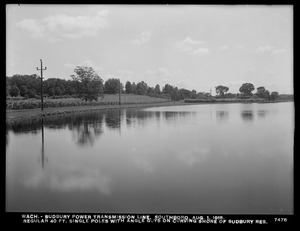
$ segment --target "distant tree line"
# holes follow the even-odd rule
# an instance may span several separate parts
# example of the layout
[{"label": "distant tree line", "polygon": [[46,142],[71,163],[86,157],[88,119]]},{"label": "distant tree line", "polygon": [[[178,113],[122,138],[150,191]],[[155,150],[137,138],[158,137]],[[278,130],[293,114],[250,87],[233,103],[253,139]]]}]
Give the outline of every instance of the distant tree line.
[{"label": "distant tree line", "polygon": [[[110,78],[105,81],[90,67],[77,66],[74,70],[74,74],[71,76],[72,80],[68,80],[57,78],[49,78],[43,81],[43,93],[45,97],[52,97],[56,98],[67,97],[79,97],[86,101],[89,100],[97,100],[105,94],[116,94],[120,92],[123,94],[127,94],[146,95],[151,97],[164,98],[176,101],[187,99],[205,99],[214,98],[209,92],[198,92],[194,90],[190,90],[166,84],[162,87],[158,84],[153,87],[148,86],[146,82],[142,81],[136,83],[134,82],[127,81],[124,86],[119,79],[114,78]],[[16,97],[19,96],[27,98],[38,98],[41,94],[41,79],[37,74],[29,75],[20,75],[16,74],[11,77],[6,77],[6,96]],[[270,92],[263,86],[258,87],[256,93],[252,92],[256,89],[252,83],[244,83],[239,89],[240,93],[235,94],[229,92],[229,87],[221,85],[215,86],[216,94],[215,98],[261,98],[267,100],[275,100],[279,98],[287,100],[292,99],[293,95],[279,95],[277,91]]]},{"label": "distant tree line", "polygon": [[271,92],[271,93],[262,86],[256,88],[256,93],[252,93],[255,89],[254,85],[251,83],[244,83],[239,89],[240,93],[235,94],[229,93],[225,94],[229,89],[228,87],[220,85],[216,87],[216,91],[217,95],[216,98],[258,98],[268,100],[278,100],[276,99],[290,100],[294,98],[292,97],[294,96],[285,94],[286,95],[281,95],[276,91]]}]

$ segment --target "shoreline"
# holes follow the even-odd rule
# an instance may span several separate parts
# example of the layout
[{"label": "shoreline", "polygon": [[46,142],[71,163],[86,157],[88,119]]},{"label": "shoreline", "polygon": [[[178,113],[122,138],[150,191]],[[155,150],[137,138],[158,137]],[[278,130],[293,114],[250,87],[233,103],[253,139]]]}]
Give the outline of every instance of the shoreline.
[{"label": "shoreline", "polygon": [[166,106],[172,106],[187,105],[186,103],[182,102],[178,102],[170,101],[171,102],[151,103],[129,104],[125,104],[117,105],[119,104],[111,105],[106,105],[84,106],[75,106],[51,108],[44,108],[44,110],[42,113],[41,108],[32,109],[12,110],[6,110],[6,123],[26,119],[33,119],[52,116],[65,114],[82,112],[97,111],[116,109],[137,108],[153,107]]},{"label": "shoreline", "polygon": [[258,102],[253,101],[249,102],[239,102],[235,101],[231,102],[224,102],[208,101],[198,102],[170,101],[168,102],[144,103],[136,104],[106,105],[84,106],[75,106],[51,108],[44,108],[43,113],[40,108],[33,109],[11,110],[6,110],[6,123],[23,120],[24,119],[34,119],[38,118],[58,115],[65,114],[82,112],[97,111],[116,109],[137,108],[157,107],[164,106],[176,106],[191,105],[214,104],[242,103],[270,103],[291,102],[295,101],[268,101],[263,102],[257,101]]}]

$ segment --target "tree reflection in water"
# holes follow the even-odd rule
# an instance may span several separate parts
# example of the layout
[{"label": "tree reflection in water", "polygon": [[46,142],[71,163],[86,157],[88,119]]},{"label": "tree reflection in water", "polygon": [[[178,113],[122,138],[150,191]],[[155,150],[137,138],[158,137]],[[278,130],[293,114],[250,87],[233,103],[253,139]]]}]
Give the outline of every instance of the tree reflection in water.
[{"label": "tree reflection in water", "polygon": [[253,111],[247,110],[245,111],[241,111],[241,116],[244,121],[252,121],[254,120],[254,116]]},{"label": "tree reflection in water", "polygon": [[265,118],[265,117],[267,113],[267,111],[265,110],[258,110],[257,112],[257,116],[260,118]]},{"label": "tree reflection in water", "polygon": [[147,121],[147,119],[149,119],[153,117],[153,112],[151,112],[143,110],[126,110],[125,115],[126,113],[126,124],[128,128],[138,127],[142,128],[146,125]]},{"label": "tree reflection in water", "polygon": [[59,129],[68,128],[72,133],[74,141],[80,146],[93,145],[98,138],[104,133],[103,124],[108,128],[113,130],[117,129],[121,133],[121,124],[126,122],[128,127],[136,127],[143,128],[149,121],[154,119],[159,123],[161,122],[163,117],[165,123],[173,122],[178,119],[192,114],[196,112],[171,111],[165,112],[153,111],[149,111],[137,109],[112,109],[114,110],[99,111],[74,113],[36,119],[29,119],[7,123],[6,134],[6,142],[8,145],[8,135],[9,131],[13,131],[15,134],[30,133],[38,134],[43,128],[52,129]]},{"label": "tree reflection in water", "polygon": [[117,110],[108,110],[105,115],[105,123],[108,128],[115,129],[120,129],[121,123],[121,110],[119,109]]},{"label": "tree reflection in water", "polygon": [[92,145],[93,145],[96,139],[100,137],[103,132],[102,124],[103,122],[103,113],[95,112],[91,113],[81,113],[81,115],[73,115],[72,119],[68,125],[69,130],[71,130],[73,135],[74,139],[79,146]]},{"label": "tree reflection in water", "polygon": [[219,121],[223,121],[228,120],[228,111],[216,111],[216,119]]}]

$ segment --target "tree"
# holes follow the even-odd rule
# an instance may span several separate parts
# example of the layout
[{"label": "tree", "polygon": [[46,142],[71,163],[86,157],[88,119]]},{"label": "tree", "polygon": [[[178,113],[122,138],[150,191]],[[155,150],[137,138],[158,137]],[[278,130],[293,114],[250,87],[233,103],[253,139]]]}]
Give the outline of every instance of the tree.
[{"label": "tree", "polygon": [[259,98],[268,99],[269,99],[270,94],[268,90],[264,89],[266,88],[262,86],[257,88],[257,93],[256,93]]},{"label": "tree", "polygon": [[155,93],[157,94],[161,94],[161,92],[159,84],[157,84],[154,89]]},{"label": "tree", "polygon": [[8,80],[6,77],[6,96],[9,96],[10,86],[8,82]]},{"label": "tree", "polygon": [[144,81],[139,82],[136,86],[137,94],[140,95],[146,95],[148,90],[148,86],[147,85]]},{"label": "tree", "polygon": [[108,94],[115,94],[119,93],[119,89],[120,83],[119,79],[111,78],[107,80],[104,85],[105,93]]},{"label": "tree", "polygon": [[170,95],[171,96],[174,89],[174,87],[169,84],[165,84],[165,85],[162,90],[163,94]]},{"label": "tree", "polygon": [[10,95],[14,97],[15,96],[16,96],[20,95],[20,91],[18,87],[15,85],[13,85],[10,89],[9,91]]},{"label": "tree", "polygon": [[149,96],[154,94],[155,92],[153,87],[148,87],[147,91],[147,95],[149,95]]},{"label": "tree", "polygon": [[66,91],[66,90],[63,84],[62,83],[57,87],[60,88],[61,91],[61,95],[64,95]]},{"label": "tree", "polygon": [[133,94],[137,94],[137,86],[134,81],[131,86],[131,93]]},{"label": "tree", "polygon": [[174,102],[175,101],[179,100],[179,91],[177,87],[176,86],[173,90],[171,98]]},{"label": "tree", "polygon": [[22,85],[20,89],[20,94],[21,96],[25,96],[26,93],[27,95],[28,90],[27,86],[23,85]]},{"label": "tree", "polygon": [[220,85],[216,87],[216,92],[220,97],[224,97],[224,93],[228,91],[229,89],[229,88],[225,86]]},{"label": "tree", "polygon": [[62,91],[61,91],[60,87],[56,87],[55,89],[55,93],[54,94],[58,96],[61,96],[62,95]]},{"label": "tree", "polygon": [[76,92],[76,90],[73,86],[69,85],[66,89],[65,93],[69,95],[74,95]]},{"label": "tree", "polygon": [[237,94],[233,93],[227,93],[227,94],[223,96],[226,98],[236,98],[237,96]]},{"label": "tree", "polygon": [[192,98],[192,92],[189,90],[183,88],[179,90],[180,99],[187,99]]},{"label": "tree", "polygon": [[36,97],[36,93],[35,89],[29,89],[28,92],[28,97],[31,98],[35,98]]},{"label": "tree", "polygon": [[96,73],[92,67],[78,66],[74,69],[75,75],[71,75],[71,77],[76,83],[77,92],[80,98],[84,99],[85,101],[90,100],[90,101],[95,100],[97,101],[99,96],[103,97],[103,81],[100,76]]},{"label": "tree", "polygon": [[206,98],[210,98],[211,97],[211,93],[206,92],[205,94],[204,92],[204,97]]},{"label": "tree", "polygon": [[131,85],[130,81],[127,81],[125,85],[125,92],[128,94],[132,93],[132,83]]},{"label": "tree", "polygon": [[244,83],[239,89],[240,92],[245,96],[250,96],[252,95],[252,91],[255,89],[253,84],[249,83]]},{"label": "tree", "polygon": [[271,91],[270,98],[271,100],[275,100],[278,99],[279,95],[280,94],[276,91],[272,92]]},{"label": "tree", "polygon": [[6,86],[6,96],[9,96],[10,87],[7,83]]},{"label": "tree", "polygon": [[197,97],[197,91],[196,90],[192,90],[190,94],[191,99],[196,99]]},{"label": "tree", "polygon": [[54,96],[55,94],[55,88],[50,88],[48,91],[48,95],[50,96]]},{"label": "tree", "polygon": [[[12,87],[14,85],[19,88],[21,96],[27,94],[22,91],[22,86],[27,87],[27,90],[31,90],[40,91],[40,78],[36,75],[13,75],[12,77],[8,77],[9,88],[10,87]],[[23,89],[23,90],[27,91],[24,89]]]}]

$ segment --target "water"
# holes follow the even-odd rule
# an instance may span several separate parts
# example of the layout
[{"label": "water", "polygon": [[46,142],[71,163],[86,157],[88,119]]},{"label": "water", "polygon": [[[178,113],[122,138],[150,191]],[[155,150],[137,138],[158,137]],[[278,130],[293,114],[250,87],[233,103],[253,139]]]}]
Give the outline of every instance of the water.
[{"label": "water", "polygon": [[294,103],[275,103],[273,104],[223,104],[159,107],[144,109],[125,109],[73,114],[35,120],[26,120],[8,125],[6,135],[6,211],[49,212],[135,213],[200,214],[216,213],[223,214],[293,214],[293,152],[294,130]]}]

